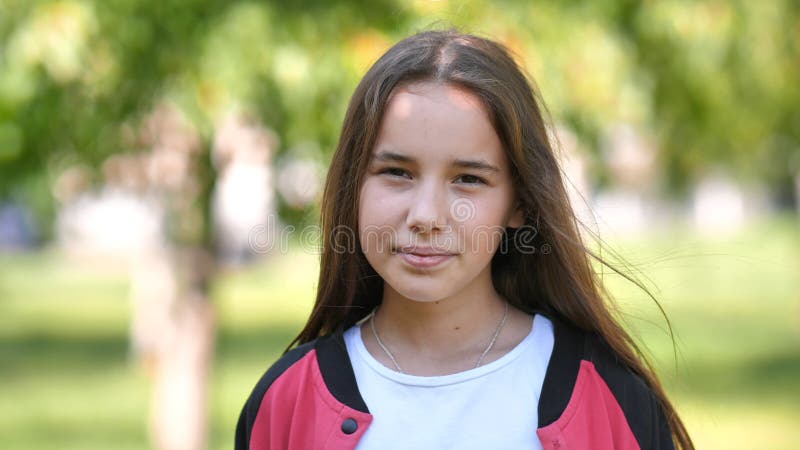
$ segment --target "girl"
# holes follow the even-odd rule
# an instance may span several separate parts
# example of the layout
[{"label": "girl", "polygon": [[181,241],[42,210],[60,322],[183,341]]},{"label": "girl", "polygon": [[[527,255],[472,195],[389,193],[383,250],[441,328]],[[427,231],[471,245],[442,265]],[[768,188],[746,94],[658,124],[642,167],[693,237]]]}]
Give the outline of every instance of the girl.
[{"label": "girl", "polygon": [[428,31],[407,38],[390,49],[367,72],[352,97],[327,180],[322,203],[323,250],[316,303],[306,326],[257,384],[242,411],[236,431],[236,449],[654,449],[693,449],[691,440],[651,369],[644,363],[632,339],[612,316],[588,258],[598,258],[582,243],[534,91],[508,52],[496,42],[453,31]]}]

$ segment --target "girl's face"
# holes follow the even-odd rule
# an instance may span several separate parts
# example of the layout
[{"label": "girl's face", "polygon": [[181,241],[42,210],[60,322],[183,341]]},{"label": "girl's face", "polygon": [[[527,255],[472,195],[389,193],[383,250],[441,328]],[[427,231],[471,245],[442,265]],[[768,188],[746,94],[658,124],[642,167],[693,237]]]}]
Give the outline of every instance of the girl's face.
[{"label": "girl's face", "polygon": [[[463,292],[483,293],[492,288],[490,265],[505,227],[522,227],[524,214],[515,207],[514,190],[505,152],[480,100],[468,91],[442,83],[422,82],[396,88],[389,100],[362,185],[359,200],[359,237],[366,259],[385,282],[385,287],[413,301],[433,301],[449,298]],[[421,256],[433,253],[438,256]]]}]

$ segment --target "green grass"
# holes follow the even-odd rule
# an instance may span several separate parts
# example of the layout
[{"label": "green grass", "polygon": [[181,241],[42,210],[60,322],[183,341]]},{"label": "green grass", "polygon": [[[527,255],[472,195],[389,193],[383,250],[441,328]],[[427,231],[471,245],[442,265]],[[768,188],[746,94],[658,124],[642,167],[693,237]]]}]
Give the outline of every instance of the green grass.
[{"label": "green grass", "polygon": [[[619,277],[607,274],[605,279],[624,312],[629,328],[643,341],[700,449],[792,449],[800,439],[800,412],[796,404],[800,396],[800,227],[795,219],[757,223],[735,236],[708,238],[677,227],[643,237],[610,242],[642,276],[669,315],[677,338],[677,359],[657,307],[642,291]],[[148,448],[147,413],[150,385],[142,369],[129,358],[127,345],[129,309],[126,279],[113,271],[99,272],[73,263],[52,252],[22,255],[0,255],[0,432],[4,449],[124,449]],[[297,251],[243,270],[222,274],[213,290],[219,326],[210,392],[211,448],[230,449],[234,425],[243,402],[256,380],[299,329],[312,303],[317,275],[317,255]]]}]

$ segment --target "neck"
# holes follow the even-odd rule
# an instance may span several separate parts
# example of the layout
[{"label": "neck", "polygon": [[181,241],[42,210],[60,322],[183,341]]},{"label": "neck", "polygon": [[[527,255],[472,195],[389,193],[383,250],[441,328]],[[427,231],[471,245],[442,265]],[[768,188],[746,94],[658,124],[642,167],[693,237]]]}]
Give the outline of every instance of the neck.
[{"label": "neck", "polygon": [[375,325],[382,339],[398,358],[404,355],[415,355],[421,359],[443,361],[470,357],[476,361],[489,342],[504,314],[505,301],[493,288],[488,290],[478,290],[435,301],[417,301],[406,298],[386,285],[382,303],[375,317]]}]

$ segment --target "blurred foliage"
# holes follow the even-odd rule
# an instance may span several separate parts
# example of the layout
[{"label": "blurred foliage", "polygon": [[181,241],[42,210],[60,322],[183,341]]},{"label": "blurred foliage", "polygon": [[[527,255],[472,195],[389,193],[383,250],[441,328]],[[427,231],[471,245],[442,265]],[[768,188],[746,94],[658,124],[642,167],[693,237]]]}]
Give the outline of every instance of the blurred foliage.
[{"label": "blurred foliage", "polygon": [[[141,144],[130,135],[158,101],[173,101],[191,120],[207,143],[212,138],[214,123],[229,110],[253,112],[281,138],[280,154],[302,142],[317,142],[321,162],[330,159],[349,96],[363,72],[392,43],[416,30],[453,26],[500,40],[517,53],[535,79],[554,118],[575,129],[585,150],[597,155],[603,135],[616,122],[630,123],[657,139],[668,190],[678,194],[707,170],[720,165],[744,178],[764,180],[780,200],[791,196],[791,177],[800,171],[800,4],[791,0],[768,1],[600,0],[572,2],[548,1],[400,1],[384,0],[264,2],[224,0],[0,0],[0,198],[9,197],[32,206],[42,219],[52,215],[51,184],[60,171],[79,163],[96,168],[109,154],[138,151]],[[604,168],[597,164],[595,177],[602,176]]]}]

